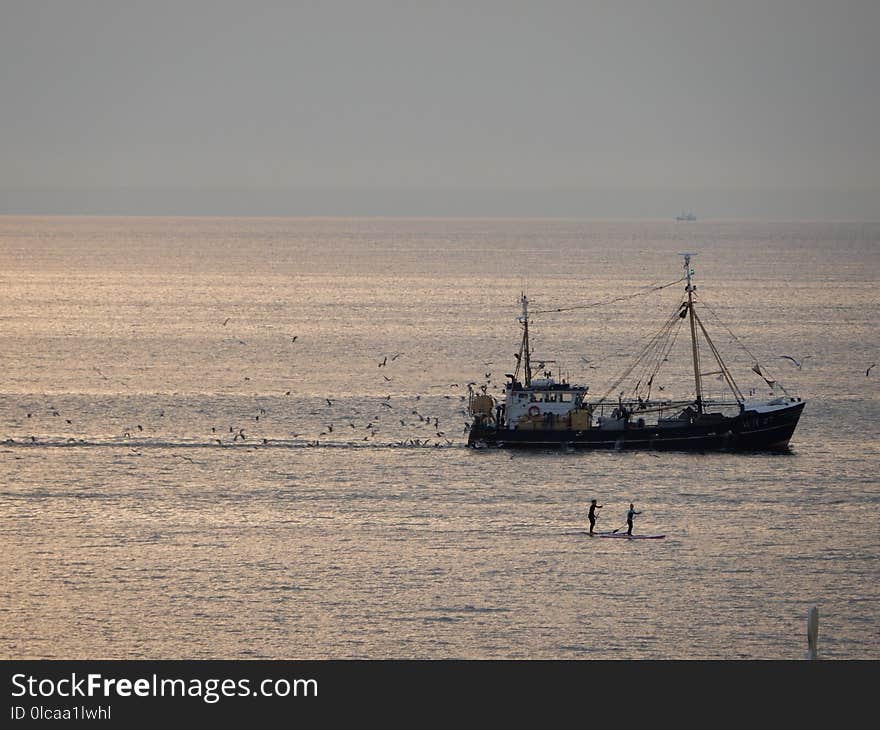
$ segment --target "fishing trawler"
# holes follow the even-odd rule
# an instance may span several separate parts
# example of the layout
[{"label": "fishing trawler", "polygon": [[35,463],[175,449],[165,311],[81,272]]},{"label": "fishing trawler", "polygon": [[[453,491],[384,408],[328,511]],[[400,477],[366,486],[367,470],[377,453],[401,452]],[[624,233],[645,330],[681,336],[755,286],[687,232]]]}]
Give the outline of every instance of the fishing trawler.
[{"label": "fishing trawler", "polygon": [[[787,449],[806,402],[789,394],[777,381],[770,379],[757,361],[751,369],[770,387],[771,398],[745,398],[708,333],[695,305],[696,295],[690,253],[684,253],[684,276],[669,285],[685,282],[685,296],[658,333],[654,335],[632,363],[601,397],[591,401],[588,385],[574,385],[561,378],[553,379],[551,370],[541,370],[549,361],[538,360],[538,372],[532,367],[533,357],[529,339],[529,299],[523,294],[520,320],[523,332],[514,373],[508,373],[502,403],[487,393],[471,390],[469,400],[470,424],[468,445],[472,447],[547,447],[759,451]],[[679,330],[686,320],[690,334],[694,389],[693,397],[682,400],[652,397],[658,372],[667,360]],[[704,377],[715,376],[733,395],[716,399],[704,397]],[[717,369],[703,369],[701,354],[708,352]],[[698,346],[698,333],[706,345]]]},{"label": "fishing trawler", "polygon": [[682,210],[681,214],[676,217],[676,221],[696,221],[696,217],[694,213],[690,211],[686,212]]}]

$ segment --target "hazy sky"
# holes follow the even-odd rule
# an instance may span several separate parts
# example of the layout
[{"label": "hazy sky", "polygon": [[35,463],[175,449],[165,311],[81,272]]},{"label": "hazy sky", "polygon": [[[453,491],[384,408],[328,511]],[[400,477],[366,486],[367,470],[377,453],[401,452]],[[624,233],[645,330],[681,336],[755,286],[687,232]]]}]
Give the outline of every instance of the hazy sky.
[{"label": "hazy sky", "polygon": [[693,0],[538,2],[341,2],[76,1],[0,0],[0,212],[73,212],[263,214],[673,216],[685,207],[706,216],[880,218],[880,0]]}]

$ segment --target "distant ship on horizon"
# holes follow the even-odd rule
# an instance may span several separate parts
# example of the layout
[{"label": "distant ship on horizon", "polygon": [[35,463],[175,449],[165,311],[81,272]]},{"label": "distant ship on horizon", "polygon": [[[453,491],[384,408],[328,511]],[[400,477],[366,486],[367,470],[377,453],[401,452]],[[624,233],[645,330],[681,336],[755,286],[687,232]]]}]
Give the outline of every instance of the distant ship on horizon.
[{"label": "distant ship on horizon", "polygon": [[680,215],[676,217],[676,221],[696,221],[696,217],[693,212],[689,211],[688,212],[682,211]]}]

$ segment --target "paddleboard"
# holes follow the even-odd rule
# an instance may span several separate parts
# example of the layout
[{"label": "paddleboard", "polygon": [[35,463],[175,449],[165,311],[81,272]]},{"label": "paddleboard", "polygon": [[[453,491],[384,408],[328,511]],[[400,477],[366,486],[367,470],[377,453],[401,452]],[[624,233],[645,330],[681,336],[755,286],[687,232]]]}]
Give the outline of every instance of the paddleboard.
[{"label": "paddleboard", "polygon": [[[602,531],[594,530],[592,536],[610,536],[612,531]],[[567,534],[572,535],[582,535],[591,536],[588,531],[578,531],[576,532],[565,533]]]},{"label": "paddleboard", "polygon": [[612,534],[606,533],[604,534],[599,534],[599,537],[615,538],[638,539],[664,539],[666,535],[629,535],[625,533],[618,533]]}]

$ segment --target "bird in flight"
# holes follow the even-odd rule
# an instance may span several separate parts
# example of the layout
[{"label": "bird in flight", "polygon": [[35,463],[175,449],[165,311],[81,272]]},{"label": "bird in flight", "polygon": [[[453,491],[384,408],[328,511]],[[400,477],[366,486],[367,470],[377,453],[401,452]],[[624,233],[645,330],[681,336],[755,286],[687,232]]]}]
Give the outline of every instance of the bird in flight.
[{"label": "bird in flight", "polygon": [[381,363],[379,363],[378,367],[382,367],[386,365],[387,361],[387,357],[386,355]]},{"label": "bird in flight", "polygon": [[293,336],[291,340],[292,343],[296,342],[298,335],[294,336]]},{"label": "bird in flight", "polygon": [[231,319],[227,317],[222,324],[224,326],[228,325],[227,324],[230,320]]},{"label": "bird in flight", "polygon": [[386,382],[390,382],[392,379],[388,377],[383,375],[383,377]]},{"label": "bird in flight", "polygon": [[799,370],[802,368],[803,361],[811,357],[809,355],[802,358],[800,362],[793,357],[786,355],[778,356],[782,359],[787,359],[791,361]]},{"label": "bird in flight", "polygon": [[867,369],[865,375],[866,373],[866,377],[868,377],[872,368],[873,368],[877,365],[875,364],[871,364]]},{"label": "bird in flight", "polygon": [[328,405],[328,406],[332,406],[332,403],[330,399],[328,398],[325,399]]}]

